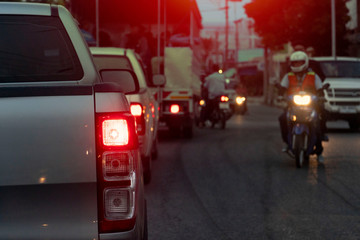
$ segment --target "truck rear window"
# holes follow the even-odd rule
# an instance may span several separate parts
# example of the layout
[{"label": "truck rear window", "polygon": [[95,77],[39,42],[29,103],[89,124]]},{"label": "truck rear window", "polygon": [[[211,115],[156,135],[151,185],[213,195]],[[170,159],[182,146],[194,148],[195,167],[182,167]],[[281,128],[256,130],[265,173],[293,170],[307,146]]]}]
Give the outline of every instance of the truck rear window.
[{"label": "truck rear window", "polygon": [[59,19],[55,17],[39,16],[29,16],[5,15],[0,17],[0,83],[21,82],[61,81],[69,81],[80,80],[83,76],[83,71],[80,62],[64,27]]},{"label": "truck rear window", "polygon": [[327,78],[342,78],[340,77],[347,78],[360,78],[360,60],[359,62],[355,61],[343,61],[340,60],[336,61],[322,61],[320,62],[321,68],[323,72]]}]

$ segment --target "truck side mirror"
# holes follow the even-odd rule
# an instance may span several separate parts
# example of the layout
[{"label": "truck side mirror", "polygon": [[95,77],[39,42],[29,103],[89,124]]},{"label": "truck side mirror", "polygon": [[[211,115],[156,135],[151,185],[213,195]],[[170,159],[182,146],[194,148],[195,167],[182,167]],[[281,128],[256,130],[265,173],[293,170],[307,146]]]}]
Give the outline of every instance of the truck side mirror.
[{"label": "truck side mirror", "polygon": [[165,85],[166,81],[165,76],[161,74],[155,74],[157,75],[153,75],[153,79],[152,80],[154,85],[157,86],[161,86]]},{"label": "truck side mirror", "polygon": [[102,69],[101,71],[100,69],[100,74],[103,80],[103,82],[108,83],[115,83],[119,85],[124,93],[127,94],[139,93],[139,83],[136,75],[133,71],[129,70],[109,69]]}]

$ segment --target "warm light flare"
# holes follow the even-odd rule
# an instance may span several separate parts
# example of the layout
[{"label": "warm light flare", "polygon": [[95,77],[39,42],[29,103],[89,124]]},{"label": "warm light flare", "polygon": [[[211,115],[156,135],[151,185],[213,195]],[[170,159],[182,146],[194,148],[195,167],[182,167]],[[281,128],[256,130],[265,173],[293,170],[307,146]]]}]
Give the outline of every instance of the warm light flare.
[{"label": "warm light flare", "polygon": [[199,104],[200,106],[204,106],[205,104],[205,100],[201,99],[203,100],[200,100]]},{"label": "warm light flare", "polygon": [[40,177],[39,179],[39,183],[41,183],[42,184],[46,182],[46,177]]},{"label": "warm light flare", "polygon": [[246,99],[245,97],[238,97],[240,96],[236,97],[236,102],[239,106],[240,105],[244,103]]},{"label": "warm light flare", "polygon": [[142,106],[139,104],[131,104],[130,108],[131,112],[132,115],[136,117],[141,116],[142,114],[142,110],[143,112]]}]

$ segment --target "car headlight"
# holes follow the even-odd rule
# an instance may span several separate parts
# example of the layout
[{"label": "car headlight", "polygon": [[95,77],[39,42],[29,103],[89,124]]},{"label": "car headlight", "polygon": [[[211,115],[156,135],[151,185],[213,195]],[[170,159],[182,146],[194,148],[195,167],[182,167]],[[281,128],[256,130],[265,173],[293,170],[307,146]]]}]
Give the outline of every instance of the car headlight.
[{"label": "car headlight", "polygon": [[294,95],[293,100],[296,105],[305,106],[309,105],[311,102],[311,96],[309,95]]},{"label": "car headlight", "polygon": [[238,96],[237,98],[236,96],[236,103],[239,105],[243,104],[243,103],[246,99],[247,98]]}]

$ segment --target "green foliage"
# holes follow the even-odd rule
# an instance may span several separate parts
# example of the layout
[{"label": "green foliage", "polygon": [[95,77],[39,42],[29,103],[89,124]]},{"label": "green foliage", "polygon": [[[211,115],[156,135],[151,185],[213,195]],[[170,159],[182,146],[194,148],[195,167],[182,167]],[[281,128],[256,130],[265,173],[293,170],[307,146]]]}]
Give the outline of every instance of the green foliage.
[{"label": "green foliage", "polygon": [[[317,55],[331,55],[331,0],[251,0],[253,1],[245,5],[245,11],[247,16],[255,20],[254,26],[255,30],[263,39],[263,44],[273,49],[280,49],[285,43],[290,42],[294,45],[300,44],[306,47],[311,46],[315,48]],[[347,32],[346,28],[346,24],[350,19],[346,5],[347,0],[336,0],[336,20],[337,42],[337,49],[338,55],[345,55],[347,50],[348,43],[345,37]]]}]

